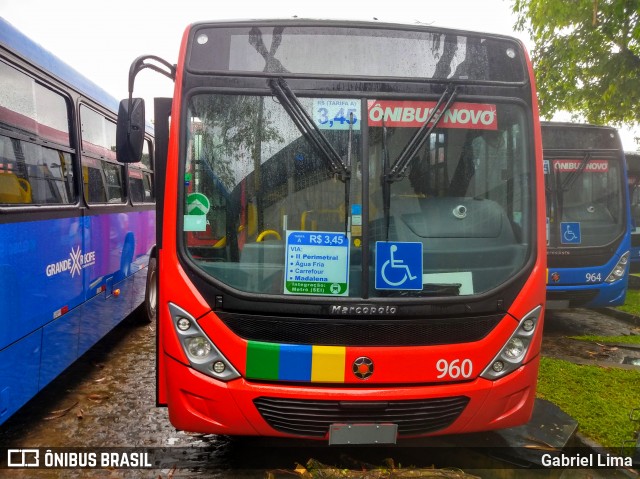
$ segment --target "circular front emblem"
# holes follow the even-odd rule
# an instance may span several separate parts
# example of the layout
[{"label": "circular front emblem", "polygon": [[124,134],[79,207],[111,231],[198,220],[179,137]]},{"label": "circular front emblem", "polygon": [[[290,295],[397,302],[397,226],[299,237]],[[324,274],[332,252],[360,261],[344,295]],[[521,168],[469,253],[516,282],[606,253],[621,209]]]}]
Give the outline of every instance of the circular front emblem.
[{"label": "circular front emblem", "polygon": [[559,282],[560,278],[560,277],[559,273],[555,272],[551,274],[551,280],[555,283]]},{"label": "circular front emblem", "polygon": [[370,358],[366,357],[359,357],[353,362],[352,369],[355,376],[360,379],[364,380],[368,378],[372,375],[374,370],[374,366],[373,362]]}]

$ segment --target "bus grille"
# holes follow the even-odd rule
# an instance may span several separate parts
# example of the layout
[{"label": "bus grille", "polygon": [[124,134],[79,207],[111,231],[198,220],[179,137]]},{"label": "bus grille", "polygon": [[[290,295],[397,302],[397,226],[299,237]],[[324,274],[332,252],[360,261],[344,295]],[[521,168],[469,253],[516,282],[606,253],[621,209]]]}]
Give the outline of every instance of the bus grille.
[{"label": "bus grille", "polygon": [[546,295],[547,300],[569,301],[570,307],[580,307],[592,301],[598,294],[598,290],[570,290],[566,291],[548,291]]},{"label": "bus grille", "polygon": [[253,401],[265,421],[274,429],[285,433],[310,437],[324,437],[328,434],[331,423],[392,423],[398,425],[398,436],[410,436],[427,434],[446,428],[456,420],[469,402],[469,398],[465,396],[401,401],[336,401],[306,400],[260,397]]},{"label": "bus grille", "polygon": [[484,338],[500,321],[505,315],[496,315],[468,318],[428,319],[424,318],[387,320],[371,319],[357,319],[295,318],[216,312],[220,319],[237,335],[247,340],[279,343],[354,346],[413,346],[447,344],[455,344],[478,341]]}]

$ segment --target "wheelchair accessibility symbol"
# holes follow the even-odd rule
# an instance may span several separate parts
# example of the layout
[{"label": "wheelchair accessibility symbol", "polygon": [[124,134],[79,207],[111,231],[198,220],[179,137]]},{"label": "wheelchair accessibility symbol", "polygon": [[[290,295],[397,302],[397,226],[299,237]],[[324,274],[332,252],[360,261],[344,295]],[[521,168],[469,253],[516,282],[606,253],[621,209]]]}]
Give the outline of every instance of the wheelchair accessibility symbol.
[{"label": "wheelchair accessibility symbol", "polygon": [[581,244],[580,222],[563,222],[560,224],[561,236],[561,244]]},{"label": "wheelchair accessibility symbol", "polygon": [[422,271],[422,243],[390,242],[376,242],[376,267],[375,288],[379,290],[423,290]]}]

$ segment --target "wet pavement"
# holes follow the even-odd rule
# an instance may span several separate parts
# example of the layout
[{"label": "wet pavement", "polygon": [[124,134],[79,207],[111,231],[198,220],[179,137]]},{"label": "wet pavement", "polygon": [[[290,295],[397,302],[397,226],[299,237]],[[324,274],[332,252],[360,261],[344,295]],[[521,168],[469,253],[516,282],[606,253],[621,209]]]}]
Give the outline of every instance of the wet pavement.
[{"label": "wet pavement", "polygon": [[[208,477],[227,478],[297,477],[293,472],[297,464],[304,464],[311,458],[330,464],[355,469],[383,464],[386,458],[393,458],[397,465],[421,467],[455,467],[461,454],[465,454],[465,462],[478,465],[471,472],[481,477],[556,477],[566,479],[577,477],[613,477],[613,471],[604,470],[602,475],[587,473],[576,469],[558,470],[526,470],[500,462],[468,449],[451,449],[447,438],[436,438],[417,442],[406,447],[329,448],[314,442],[263,440],[238,440],[214,435],[192,434],[175,430],[168,420],[166,409],[155,407],[155,325],[142,324],[132,319],[124,322],[0,428],[0,447],[11,448],[29,447],[54,448],[85,447],[89,450],[118,447],[154,448],[155,460],[153,470],[100,468],[94,469],[0,469],[0,476],[11,478],[53,478],[64,477],[147,478]],[[566,337],[586,334],[611,335],[640,334],[640,327],[632,321],[617,319],[587,309],[569,312],[552,312],[547,315],[543,345],[543,355],[594,363],[620,364],[622,358],[633,354],[640,358],[640,351],[607,345],[601,346],[570,340]],[[174,463],[189,463],[189,468],[174,469]],[[164,459],[157,462],[159,450]]]}]

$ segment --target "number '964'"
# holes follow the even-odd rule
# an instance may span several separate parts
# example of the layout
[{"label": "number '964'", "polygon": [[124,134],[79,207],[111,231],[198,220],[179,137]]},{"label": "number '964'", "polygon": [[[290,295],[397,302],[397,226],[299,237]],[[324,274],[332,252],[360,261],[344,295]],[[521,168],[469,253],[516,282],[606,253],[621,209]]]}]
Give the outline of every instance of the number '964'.
[{"label": "number '964'", "polygon": [[586,282],[591,283],[601,282],[601,273],[586,273]]},{"label": "number '964'", "polygon": [[471,359],[455,359],[451,361],[448,361],[444,359],[439,359],[436,364],[436,370],[440,373],[437,377],[438,379],[447,377],[452,379],[463,378],[471,378],[473,371],[473,365]]}]

